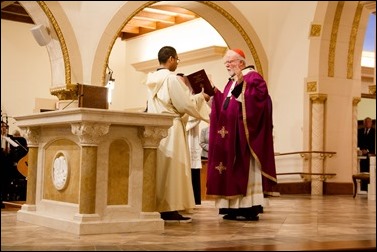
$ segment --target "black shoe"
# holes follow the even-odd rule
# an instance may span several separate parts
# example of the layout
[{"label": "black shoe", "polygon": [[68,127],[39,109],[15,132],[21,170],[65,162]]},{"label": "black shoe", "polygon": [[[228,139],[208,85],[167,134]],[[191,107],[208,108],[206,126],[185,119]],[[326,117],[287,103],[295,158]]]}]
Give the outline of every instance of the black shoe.
[{"label": "black shoe", "polygon": [[261,205],[254,205],[254,206],[246,208],[241,208],[237,209],[236,215],[239,216],[256,216],[260,213],[263,212],[263,209]]},{"label": "black shoe", "polygon": [[223,216],[223,219],[228,220],[237,220],[237,216],[235,215],[227,214]]},{"label": "black shoe", "polygon": [[241,216],[245,219],[238,219],[236,220],[245,221],[258,221],[259,220],[259,216]]},{"label": "black shoe", "polygon": [[245,221],[257,221],[259,220],[259,216],[239,216],[227,214],[223,216],[223,219],[228,220]]},{"label": "black shoe", "polygon": [[224,215],[229,213],[228,209],[226,208],[220,208],[219,210],[219,214]]},{"label": "black shoe", "polygon": [[257,205],[252,207],[253,208],[255,208],[258,213],[263,213],[264,212],[263,207],[262,205]]},{"label": "black shoe", "polygon": [[220,208],[219,210],[219,214],[224,215],[232,215],[234,216],[241,215],[240,209],[230,208]]},{"label": "black shoe", "polygon": [[192,222],[192,219],[188,217],[185,217],[180,214],[176,211],[170,211],[168,212],[161,212],[161,218],[166,222],[173,222],[184,223],[188,223]]}]

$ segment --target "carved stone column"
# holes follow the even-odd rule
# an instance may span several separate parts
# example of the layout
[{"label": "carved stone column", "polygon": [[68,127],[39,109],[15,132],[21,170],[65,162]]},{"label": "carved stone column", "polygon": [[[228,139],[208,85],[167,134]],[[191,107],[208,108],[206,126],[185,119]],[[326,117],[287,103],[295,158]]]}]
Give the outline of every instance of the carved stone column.
[{"label": "carved stone column", "polygon": [[81,152],[80,174],[79,207],[79,214],[95,214],[96,185],[97,163],[97,148],[102,136],[106,135],[109,131],[110,123],[83,123],[77,123],[71,124],[71,130],[73,134],[78,136],[80,140]]},{"label": "carved stone column", "polygon": [[357,143],[358,119],[358,104],[361,100],[361,98],[359,97],[354,97],[352,103],[352,150],[352,174],[354,174],[358,173],[358,162],[360,162],[358,159],[357,147]]},{"label": "carved stone column", "polygon": [[[311,150],[322,151],[324,148],[324,130],[325,108],[325,102],[328,96],[324,94],[314,94],[310,96],[312,112],[311,125]],[[311,154],[311,172],[316,173],[324,173],[324,157],[319,154]],[[313,174],[311,184],[311,195],[323,195],[323,185],[322,176],[314,175]]]},{"label": "carved stone column", "polygon": [[144,150],[143,167],[143,184],[142,207],[142,212],[152,212],[156,211],[156,177],[157,155],[157,149],[162,138],[166,137],[168,133],[168,128],[150,127],[139,128],[139,135],[142,141],[143,146]]},{"label": "carved stone column", "polygon": [[23,136],[27,140],[28,148],[29,148],[28,153],[28,165],[27,184],[26,205],[22,205],[24,210],[35,210],[36,198],[37,177],[38,157],[39,145],[40,131],[40,127],[27,127],[26,129],[20,128],[23,132]]},{"label": "carved stone column", "polygon": [[370,182],[368,185],[368,200],[372,200],[376,201],[376,157],[375,155],[370,157]]}]

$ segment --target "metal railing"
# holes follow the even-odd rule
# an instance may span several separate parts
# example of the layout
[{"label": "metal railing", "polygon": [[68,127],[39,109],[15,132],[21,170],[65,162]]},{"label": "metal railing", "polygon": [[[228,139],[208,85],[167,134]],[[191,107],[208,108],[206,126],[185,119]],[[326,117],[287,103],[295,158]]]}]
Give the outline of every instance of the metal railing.
[{"label": "metal railing", "polygon": [[[319,156],[322,158],[331,157],[336,154],[336,152],[330,151],[297,151],[295,152],[287,152],[283,153],[277,152],[276,151],[275,156],[293,155],[298,154],[303,158],[307,160],[309,155],[314,154],[320,154]],[[330,177],[336,176],[336,173],[330,173],[322,172],[324,173],[312,172],[283,172],[281,173],[276,173],[276,175],[299,175],[304,179],[308,177],[315,176],[319,176],[319,180],[324,180]]]}]

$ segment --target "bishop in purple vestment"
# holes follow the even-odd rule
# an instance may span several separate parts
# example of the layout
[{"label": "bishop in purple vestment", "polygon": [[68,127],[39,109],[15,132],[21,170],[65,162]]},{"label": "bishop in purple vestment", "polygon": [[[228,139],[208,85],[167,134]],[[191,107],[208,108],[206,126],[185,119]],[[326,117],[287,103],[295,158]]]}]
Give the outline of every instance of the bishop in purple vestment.
[{"label": "bishop in purple vestment", "polygon": [[264,206],[263,196],[271,194],[276,183],[276,172],[273,143],[272,101],[268,91],[266,83],[260,74],[254,70],[252,66],[246,67],[244,52],[238,49],[234,49],[227,52],[224,58],[226,68],[231,77],[225,87],[223,92],[217,90],[213,97],[211,110],[208,163],[207,186],[207,194],[216,197],[216,206],[221,209],[232,209],[223,219],[238,219],[242,216],[247,219],[255,220],[260,211],[255,211],[254,206]]}]

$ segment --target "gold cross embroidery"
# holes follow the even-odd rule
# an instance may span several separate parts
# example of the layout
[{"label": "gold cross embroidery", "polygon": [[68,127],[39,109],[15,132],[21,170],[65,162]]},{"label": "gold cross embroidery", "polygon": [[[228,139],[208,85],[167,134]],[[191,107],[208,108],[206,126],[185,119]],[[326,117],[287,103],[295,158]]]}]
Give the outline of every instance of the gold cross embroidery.
[{"label": "gold cross embroidery", "polygon": [[218,170],[221,175],[222,173],[222,171],[227,169],[225,168],[227,167],[223,166],[223,164],[224,163],[220,162],[219,166],[217,166],[214,168]]},{"label": "gold cross embroidery", "polygon": [[225,136],[225,134],[228,134],[228,131],[224,129],[226,128],[223,126],[222,125],[222,129],[217,132],[222,136],[223,139]]}]

